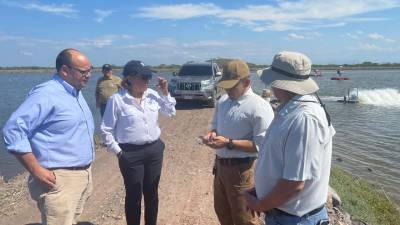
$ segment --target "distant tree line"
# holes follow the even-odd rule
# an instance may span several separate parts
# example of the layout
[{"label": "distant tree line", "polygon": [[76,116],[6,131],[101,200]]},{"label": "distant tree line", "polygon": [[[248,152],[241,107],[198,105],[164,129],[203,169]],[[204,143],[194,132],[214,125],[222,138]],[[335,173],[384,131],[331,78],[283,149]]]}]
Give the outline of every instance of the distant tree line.
[{"label": "distant tree line", "polygon": [[[391,69],[393,68],[400,69],[400,63],[376,63],[367,61],[359,64],[314,64],[312,68],[319,69],[336,69],[340,67],[344,69]],[[0,66],[0,70],[8,70],[6,71],[14,70],[16,71],[21,70],[40,70],[53,71],[56,69],[53,67],[27,66],[23,66],[3,67]],[[159,72],[176,71],[180,69],[181,65],[173,64],[161,64],[157,66],[152,66],[152,70],[153,69]],[[228,63],[232,59],[226,58],[216,58],[205,61],[209,62],[213,61],[222,67]],[[252,63],[248,63],[249,68],[254,71],[260,69],[268,67],[270,65],[260,65]],[[116,70],[122,70],[123,66],[116,65],[112,65],[112,68]],[[101,67],[95,67],[94,70],[97,71],[101,71]]]},{"label": "distant tree line", "polygon": [[349,69],[368,68],[372,69],[375,68],[379,69],[384,68],[389,68],[387,69],[394,68],[400,68],[400,63],[378,63],[368,62],[369,61],[357,64],[328,64],[324,65],[316,64],[313,65],[314,68],[329,69],[331,68],[334,69],[341,67],[343,67],[343,69]]}]

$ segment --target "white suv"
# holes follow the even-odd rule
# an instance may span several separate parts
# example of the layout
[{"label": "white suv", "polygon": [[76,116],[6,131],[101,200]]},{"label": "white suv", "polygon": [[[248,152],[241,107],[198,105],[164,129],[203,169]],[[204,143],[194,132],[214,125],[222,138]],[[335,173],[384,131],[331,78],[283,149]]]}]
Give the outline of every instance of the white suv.
[{"label": "white suv", "polygon": [[188,63],[183,65],[178,73],[171,80],[169,86],[169,90],[172,96],[179,101],[180,100],[199,100],[206,101],[210,107],[214,107],[216,100],[220,97],[220,92],[217,86],[217,84],[221,77],[222,73],[220,68],[216,63],[210,62],[212,63]]}]

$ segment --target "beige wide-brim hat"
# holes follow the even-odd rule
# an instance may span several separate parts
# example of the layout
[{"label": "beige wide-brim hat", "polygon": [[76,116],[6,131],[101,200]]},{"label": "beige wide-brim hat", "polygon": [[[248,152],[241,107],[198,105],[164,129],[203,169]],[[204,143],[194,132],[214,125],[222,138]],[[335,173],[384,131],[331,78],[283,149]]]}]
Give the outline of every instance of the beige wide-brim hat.
[{"label": "beige wide-brim hat", "polygon": [[311,60],[305,55],[301,53],[295,52],[284,51],[275,55],[272,63],[271,67],[262,70],[262,73],[258,72],[257,73],[262,81],[266,84],[271,86],[277,88],[291,92],[301,95],[305,95],[314,93],[319,90],[317,83],[309,76],[311,71]]}]

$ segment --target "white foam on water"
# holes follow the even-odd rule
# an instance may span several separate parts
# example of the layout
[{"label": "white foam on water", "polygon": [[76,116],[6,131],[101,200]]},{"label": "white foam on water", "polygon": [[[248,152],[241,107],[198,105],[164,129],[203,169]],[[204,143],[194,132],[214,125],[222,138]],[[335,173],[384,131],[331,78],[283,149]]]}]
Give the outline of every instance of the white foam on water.
[{"label": "white foam on water", "polygon": [[385,89],[381,89],[363,90],[359,90],[359,102],[362,104],[381,106],[393,106],[400,107],[400,94],[399,90],[391,88],[387,88]]},{"label": "white foam on water", "polygon": [[326,101],[333,101],[335,102],[339,100],[343,100],[343,97],[331,96],[321,96],[321,98],[320,96],[321,100]]}]

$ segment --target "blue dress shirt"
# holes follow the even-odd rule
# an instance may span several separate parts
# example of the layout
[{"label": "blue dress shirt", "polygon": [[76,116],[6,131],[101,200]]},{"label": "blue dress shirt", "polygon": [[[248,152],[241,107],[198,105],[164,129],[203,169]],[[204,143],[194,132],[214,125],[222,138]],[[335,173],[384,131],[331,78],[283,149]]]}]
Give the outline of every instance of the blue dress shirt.
[{"label": "blue dress shirt", "polygon": [[6,149],[11,152],[24,153],[32,152],[34,154],[41,166],[46,168],[63,167],[72,167],[89,165],[94,158],[94,144],[93,140],[94,128],[93,118],[90,110],[81,92],[76,89],[62,79],[59,75],[55,74],[52,80],[46,82],[38,85],[31,90],[26,99],[12,115],[3,128],[3,132]]}]

